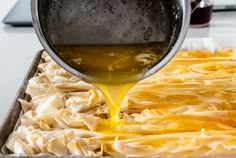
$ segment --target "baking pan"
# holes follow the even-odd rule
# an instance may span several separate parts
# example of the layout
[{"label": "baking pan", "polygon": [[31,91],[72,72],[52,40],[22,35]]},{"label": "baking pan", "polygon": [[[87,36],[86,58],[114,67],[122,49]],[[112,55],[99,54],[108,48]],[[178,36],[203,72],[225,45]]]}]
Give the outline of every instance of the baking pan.
[{"label": "baking pan", "polygon": [[[20,103],[18,101],[19,99],[23,99],[29,101],[31,100],[30,96],[25,93],[28,83],[28,82],[33,76],[37,75],[38,71],[38,65],[43,62],[42,58],[41,58],[43,51],[43,50],[37,53],[27,74],[21,86],[11,107],[10,107],[9,111],[6,115],[5,119],[4,120],[0,126],[0,158],[16,158],[18,157],[11,154],[11,153],[4,145],[10,134],[16,129],[17,129],[20,123],[19,119],[23,113],[21,107]],[[56,158],[58,156],[46,155],[40,155],[36,156],[25,156],[25,158],[41,157],[44,158],[48,157],[52,158]],[[70,158],[77,157],[79,156],[68,156],[64,158]],[[157,157],[160,158],[165,158],[163,157]],[[81,158],[83,157],[82,155]],[[105,157],[108,158],[110,157]],[[167,157],[170,158],[172,157]],[[229,158],[231,157],[226,157]]]}]

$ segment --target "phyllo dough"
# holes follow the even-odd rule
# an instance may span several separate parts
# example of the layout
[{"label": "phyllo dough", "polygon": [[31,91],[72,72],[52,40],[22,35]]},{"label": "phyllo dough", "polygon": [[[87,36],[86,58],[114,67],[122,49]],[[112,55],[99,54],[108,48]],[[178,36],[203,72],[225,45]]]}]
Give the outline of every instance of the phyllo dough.
[{"label": "phyllo dough", "polygon": [[21,123],[17,130],[12,133],[5,145],[15,154],[20,156],[46,154],[50,155],[65,156],[75,155],[80,156],[196,156],[236,156],[236,50],[231,50],[221,49],[215,52],[204,50],[182,51],[177,53],[176,57],[164,68],[154,75],[138,83],[128,94],[123,102],[120,115],[121,119],[121,123],[116,124],[112,130],[101,128],[109,117],[107,107],[100,91],[92,85],[84,82],[61,68],[45,53],[42,55],[44,62],[39,65],[39,73],[29,81],[26,93],[31,96],[31,101],[20,100],[24,114],[21,118]]}]

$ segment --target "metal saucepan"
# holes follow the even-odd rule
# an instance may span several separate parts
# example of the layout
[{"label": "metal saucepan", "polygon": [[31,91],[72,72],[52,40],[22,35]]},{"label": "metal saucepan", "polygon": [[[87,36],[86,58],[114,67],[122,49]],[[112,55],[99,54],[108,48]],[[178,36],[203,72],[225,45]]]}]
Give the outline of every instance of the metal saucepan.
[{"label": "metal saucepan", "polygon": [[39,39],[45,49],[57,63],[70,72],[90,82],[82,73],[65,63],[58,55],[53,46],[57,44],[121,44],[140,43],[155,42],[167,40],[169,44],[164,56],[161,59],[151,70],[145,73],[144,77],[147,77],[159,70],[169,62],[179,49],[186,35],[189,25],[191,10],[192,10],[190,4],[196,2],[196,7],[199,2],[194,0],[32,0],[31,3],[32,8],[33,24]]}]

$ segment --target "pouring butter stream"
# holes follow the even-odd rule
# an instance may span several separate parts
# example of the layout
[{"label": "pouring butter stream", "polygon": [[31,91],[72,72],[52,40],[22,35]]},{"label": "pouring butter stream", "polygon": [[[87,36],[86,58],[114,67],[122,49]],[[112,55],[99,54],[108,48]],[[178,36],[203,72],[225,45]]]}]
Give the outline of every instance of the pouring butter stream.
[{"label": "pouring butter stream", "polygon": [[34,26],[44,46],[51,56],[63,67],[86,81],[95,85],[101,90],[108,106],[112,122],[119,121],[119,110],[124,97],[132,86],[139,81],[151,74],[160,69],[159,63],[168,56],[178,39],[183,25],[183,17],[182,2],[174,0],[115,0],[111,1],[107,0],[59,0],[55,1],[51,0],[34,0],[32,5],[36,8],[38,15],[34,21]]},{"label": "pouring butter stream", "polygon": [[54,46],[56,52],[58,52],[59,57],[69,65],[77,70],[84,75],[89,80],[101,90],[105,98],[107,104],[109,108],[110,115],[112,120],[118,120],[118,117],[120,106],[124,97],[128,91],[135,83],[143,78],[145,73],[157,63],[160,59],[164,53],[167,47],[167,43],[161,43],[134,44],[122,45],[58,45]]}]

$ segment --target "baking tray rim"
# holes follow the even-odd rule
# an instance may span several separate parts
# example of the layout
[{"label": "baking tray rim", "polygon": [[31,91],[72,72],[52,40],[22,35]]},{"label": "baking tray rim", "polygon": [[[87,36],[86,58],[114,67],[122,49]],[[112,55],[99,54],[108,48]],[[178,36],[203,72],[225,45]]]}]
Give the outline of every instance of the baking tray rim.
[{"label": "baking tray rim", "polygon": [[33,59],[29,68],[26,74],[24,79],[21,84],[11,105],[8,111],[5,115],[4,119],[0,123],[0,157],[14,157],[16,156],[6,155],[2,152],[4,145],[10,135],[17,127],[17,123],[20,118],[22,111],[20,104],[18,101],[20,99],[25,99],[26,97],[25,91],[29,81],[29,79],[33,77],[37,70],[38,64],[40,63],[42,54],[43,54],[44,50],[39,50],[41,51],[38,51]]}]

